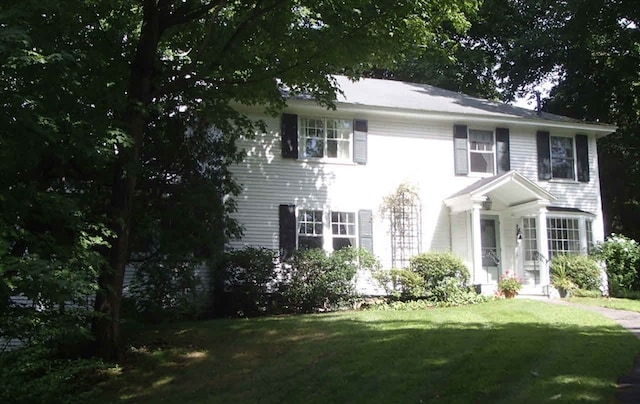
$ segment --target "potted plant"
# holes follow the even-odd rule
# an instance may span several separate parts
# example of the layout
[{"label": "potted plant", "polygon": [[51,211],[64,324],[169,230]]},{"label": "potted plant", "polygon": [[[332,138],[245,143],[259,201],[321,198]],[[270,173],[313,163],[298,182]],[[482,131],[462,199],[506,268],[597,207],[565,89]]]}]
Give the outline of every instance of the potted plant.
[{"label": "potted plant", "polygon": [[568,293],[572,290],[576,288],[576,286],[571,279],[564,265],[552,265],[551,284],[557,289],[559,294],[561,298],[567,297]]},{"label": "potted plant", "polygon": [[514,298],[522,288],[522,281],[516,277],[516,274],[510,271],[506,271],[501,277],[498,285],[499,293],[507,298]]}]

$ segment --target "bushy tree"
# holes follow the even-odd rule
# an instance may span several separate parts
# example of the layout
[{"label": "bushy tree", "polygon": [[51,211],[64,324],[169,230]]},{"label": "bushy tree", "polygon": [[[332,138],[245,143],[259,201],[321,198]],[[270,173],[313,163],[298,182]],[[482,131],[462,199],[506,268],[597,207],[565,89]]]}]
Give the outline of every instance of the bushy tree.
[{"label": "bushy tree", "polygon": [[618,296],[622,293],[632,291],[640,291],[640,275],[638,271],[640,267],[640,245],[634,240],[623,235],[614,234],[606,238],[605,242],[597,246],[595,255],[605,263],[609,286],[609,293],[613,296]]},{"label": "bushy tree", "polygon": [[465,0],[398,1],[384,4],[362,0],[344,2],[289,0],[226,1],[210,0],[145,0],[138,2],[118,0],[25,0],[0,6],[0,175],[0,222],[3,260],[20,261],[20,265],[1,263],[4,294],[24,293],[17,286],[34,259],[65,277],[67,273],[79,273],[75,279],[86,279],[88,288],[98,286],[93,327],[95,353],[110,360],[120,356],[122,343],[119,327],[124,268],[133,259],[205,260],[220,253],[227,238],[239,235],[239,229],[228,214],[234,210],[233,197],[238,191],[228,168],[242,157],[242,151],[235,149],[235,139],[262,129],[261,123],[249,120],[232,105],[262,105],[273,114],[287,104],[285,95],[310,94],[321,104],[331,106],[336,94],[336,83],[327,75],[340,72],[355,78],[375,66],[391,66],[403,51],[414,46],[437,47],[445,33],[439,30],[445,21],[461,29],[467,26],[464,13],[474,9],[477,2]]},{"label": "bushy tree", "polygon": [[[215,305],[213,309],[216,314],[251,316],[269,313],[273,308],[272,294],[277,289],[278,273],[277,256],[276,251],[264,248],[250,247],[228,252],[222,261],[212,271],[211,278],[220,285],[213,288]],[[230,298],[230,303],[225,297]]]}]

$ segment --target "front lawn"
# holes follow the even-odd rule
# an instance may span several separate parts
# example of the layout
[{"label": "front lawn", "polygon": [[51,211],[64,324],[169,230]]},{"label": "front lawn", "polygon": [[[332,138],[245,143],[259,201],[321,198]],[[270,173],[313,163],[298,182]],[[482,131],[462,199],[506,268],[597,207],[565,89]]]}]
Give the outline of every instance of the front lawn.
[{"label": "front lawn", "polygon": [[619,298],[608,298],[604,297],[598,298],[576,297],[572,297],[568,300],[573,303],[597,306],[615,309],[620,310],[625,310],[629,311],[640,312],[640,300],[636,300]]},{"label": "front lawn", "polygon": [[580,309],[526,300],[503,300],[473,306],[415,311],[372,311],[185,323],[151,328],[137,335],[127,364],[102,384],[101,402],[155,402],[286,403],[373,402],[379,403],[458,402],[611,402],[617,376],[628,372],[640,348],[640,341],[608,319]]}]

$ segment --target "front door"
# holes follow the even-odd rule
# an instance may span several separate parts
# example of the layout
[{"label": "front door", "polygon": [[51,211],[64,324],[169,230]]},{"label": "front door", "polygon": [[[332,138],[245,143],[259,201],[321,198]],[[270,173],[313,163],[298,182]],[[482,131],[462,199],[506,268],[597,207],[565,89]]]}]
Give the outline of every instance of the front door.
[{"label": "front door", "polygon": [[482,265],[486,275],[486,283],[497,283],[499,279],[499,265],[498,236],[497,228],[498,222],[496,218],[481,218],[480,222],[481,232]]}]

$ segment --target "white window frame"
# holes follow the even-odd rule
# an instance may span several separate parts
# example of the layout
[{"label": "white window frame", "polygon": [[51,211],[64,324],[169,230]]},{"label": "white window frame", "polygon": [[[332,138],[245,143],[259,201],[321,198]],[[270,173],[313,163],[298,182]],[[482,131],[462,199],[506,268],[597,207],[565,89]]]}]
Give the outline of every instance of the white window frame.
[{"label": "white window frame", "polygon": [[[588,254],[593,246],[593,234],[593,216],[583,213],[573,213],[567,212],[563,213],[551,214],[547,216],[547,231],[549,258],[550,260],[556,254]],[[555,251],[552,248],[552,220],[564,220],[575,220],[578,226],[574,229],[566,229],[565,231],[579,234],[577,240],[572,240],[574,244],[572,248],[564,249]],[[557,237],[553,240],[566,242],[567,239]]]},{"label": "white window frame", "polygon": [[[298,249],[301,248],[300,237],[315,237],[323,239],[320,248],[329,251],[334,251],[334,238],[347,239],[351,239],[351,245],[356,249],[359,245],[359,234],[358,211],[347,210],[299,207],[297,213],[297,224],[296,245]],[[315,220],[307,221],[305,212],[313,212],[314,216],[313,219],[321,218],[321,221]],[[340,220],[334,221],[334,213],[338,214]],[[337,233],[334,232],[334,225],[337,225]],[[346,220],[343,220],[346,214]]]},{"label": "white window frame", "polygon": [[[353,144],[354,140],[353,129],[353,120],[338,118],[315,117],[309,116],[300,116],[299,121],[300,154],[303,158],[336,161],[351,161],[353,158]],[[322,148],[320,156],[307,155],[307,140],[316,139],[320,143]],[[330,146],[329,145],[331,141],[336,141],[336,157],[329,157]],[[339,152],[346,149],[346,154],[341,156]],[[335,132],[335,137],[329,135],[332,131]],[[343,128],[341,124],[335,125],[340,122],[345,126]],[[342,149],[339,146],[343,145]]]},{"label": "white window frame", "polygon": [[[317,238],[321,238],[322,240],[321,247],[324,248],[325,219],[323,210],[319,209],[305,209],[303,208],[298,210],[298,214],[296,216],[298,219],[297,227],[296,244],[297,248],[300,248],[300,237]],[[311,212],[312,216],[312,220],[306,220],[306,212]],[[316,221],[318,212],[319,213],[320,222]],[[320,230],[318,233],[318,223],[320,226]]]},{"label": "white window frame", "polygon": [[334,239],[347,239],[351,240],[351,247],[357,247],[358,240],[357,235],[357,216],[356,212],[340,211],[333,210],[330,212],[331,230],[331,244],[332,250],[336,251]]},{"label": "white window frame", "polygon": [[[570,181],[572,182],[577,180],[577,154],[576,147],[575,136],[569,135],[549,135],[549,142],[551,178],[555,180],[566,181]],[[561,138],[570,139],[572,144],[572,150],[573,154],[572,161],[572,178],[558,177],[554,176],[554,168],[553,145],[553,138]]]},{"label": "white window frame", "polygon": [[[467,155],[468,167],[468,171],[470,175],[490,176],[495,175],[496,171],[497,160],[496,139],[495,131],[490,129],[476,128],[467,128],[467,137],[468,151]],[[491,171],[474,171],[472,168],[472,154],[491,155],[491,161],[492,167]],[[479,134],[482,132],[487,133],[491,133],[491,141],[490,150],[474,150],[472,144],[472,134]]]},{"label": "white window frame", "polygon": [[531,262],[536,260],[536,256],[538,252],[537,238],[537,217],[522,217],[522,226],[521,231],[522,241],[524,256],[525,261]]}]

